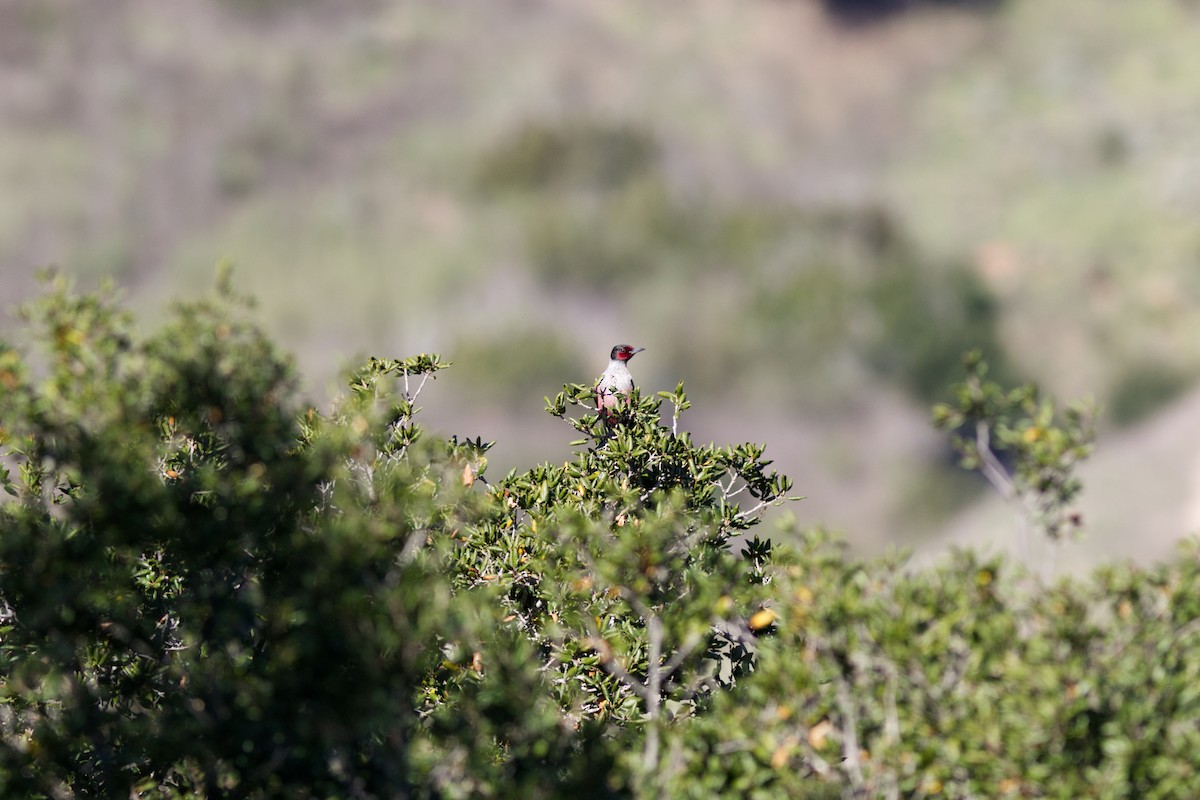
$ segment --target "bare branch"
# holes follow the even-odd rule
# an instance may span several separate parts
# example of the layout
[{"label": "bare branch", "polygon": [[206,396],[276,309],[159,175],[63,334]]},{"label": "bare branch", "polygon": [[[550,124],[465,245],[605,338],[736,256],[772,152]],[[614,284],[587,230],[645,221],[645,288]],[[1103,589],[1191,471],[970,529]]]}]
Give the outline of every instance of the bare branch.
[{"label": "bare branch", "polygon": [[669,678],[696,649],[702,643],[703,638],[693,632],[680,646],[673,656],[663,667],[663,679]]},{"label": "bare branch", "polygon": [[406,389],[405,394],[410,403],[415,402],[421,392],[430,378],[432,374],[427,372],[423,374],[421,382],[409,398],[408,394],[407,373],[405,374],[406,380]]},{"label": "bare branch", "polygon": [[647,707],[648,727],[643,754],[643,767],[648,775],[653,773],[658,760],[659,740],[659,717],[661,701],[661,684],[663,676],[660,664],[663,640],[663,630],[661,621],[657,615],[651,615],[647,621],[649,651],[645,702]]},{"label": "bare branch", "polygon": [[839,675],[836,679],[836,696],[842,719],[844,766],[848,772],[853,786],[856,790],[863,786],[864,780],[861,768],[860,755],[860,746],[857,736],[857,712],[845,676]]},{"label": "bare branch", "polygon": [[735,519],[740,520],[754,516],[761,510],[774,504],[774,501],[762,500],[753,507],[737,514]]},{"label": "bare branch", "polygon": [[976,424],[976,448],[980,463],[980,471],[984,476],[1001,495],[1004,500],[1014,507],[1019,520],[1022,543],[1022,561],[1029,565],[1032,534],[1031,527],[1032,512],[1023,498],[1016,484],[990,447],[990,426],[985,420],[978,420]]}]

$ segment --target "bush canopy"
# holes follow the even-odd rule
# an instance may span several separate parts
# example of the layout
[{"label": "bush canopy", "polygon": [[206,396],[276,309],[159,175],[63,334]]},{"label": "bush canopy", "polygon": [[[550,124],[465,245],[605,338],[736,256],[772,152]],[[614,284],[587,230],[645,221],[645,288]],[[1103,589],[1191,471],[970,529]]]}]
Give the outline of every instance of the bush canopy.
[{"label": "bush canopy", "polygon": [[[679,423],[689,403],[683,389],[629,396],[612,431],[596,419],[591,387],[567,384],[546,406],[577,434],[569,461],[488,477],[488,441],[434,436],[417,422],[417,402],[446,364],[437,355],[367,361],[326,413],[303,404],[291,363],[254,324],[226,284],[215,298],[178,306],[163,329],[144,338],[108,295],[77,295],[61,280],[25,311],[30,338],[41,350],[0,349],[0,571],[0,795],[33,798],[904,797],[1191,798],[1200,790],[1200,550],[1188,543],[1172,562],[1147,570],[1115,565],[1082,580],[1038,581],[1020,565],[957,551],[932,568],[916,569],[899,557],[865,560],[850,556],[834,535],[782,522],[771,538],[757,534],[764,512],[789,500],[790,480],[773,472],[761,445],[697,445]],[[966,467],[982,470],[1023,516],[1025,532],[1059,537],[1076,527],[1074,465],[1087,454],[1091,423],[1078,408],[1061,414],[1030,387],[1002,391],[976,357],[952,402],[935,410],[935,422],[953,433]]]}]

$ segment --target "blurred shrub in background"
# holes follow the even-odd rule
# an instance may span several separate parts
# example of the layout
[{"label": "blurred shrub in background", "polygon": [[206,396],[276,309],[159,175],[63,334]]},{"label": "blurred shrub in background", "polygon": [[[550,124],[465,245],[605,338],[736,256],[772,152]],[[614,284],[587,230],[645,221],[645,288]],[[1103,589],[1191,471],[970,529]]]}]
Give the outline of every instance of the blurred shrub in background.
[{"label": "blurred shrub in background", "polygon": [[918,400],[928,403],[943,397],[945,389],[960,373],[962,352],[976,348],[986,354],[994,373],[1004,382],[1011,382],[1015,377],[998,334],[998,308],[990,292],[969,269],[953,265],[934,271],[922,266],[916,254],[899,242],[880,260],[866,294],[875,313],[875,331],[869,341],[867,356],[877,371],[907,388]]},{"label": "blurred shrub in background", "polygon": [[1116,384],[1111,390],[1111,398],[1106,406],[1114,425],[1130,425],[1145,419],[1177,398],[1192,385],[1194,378],[1180,369],[1167,364],[1150,361],[1142,361],[1128,366]]},{"label": "blurred shrub in background", "polygon": [[515,190],[543,190],[549,188],[577,188],[610,189],[615,188],[649,171],[655,164],[659,155],[657,141],[649,132],[631,124],[594,121],[576,118],[559,123],[529,121],[493,145],[483,157],[477,169],[477,181],[481,188],[492,191]]},{"label": "blurred shrub in background", "polygon": [[828,13],[841,20],[854,23],[872,22],[890,17],[898,13],[926,6],[931,7],[956,8],[971,10],[992,10],[1002,5],[1003,0],[822,0],[822,4]]},{"label": "blurred shrub in background", "polygon": [[506,190],[523,224],[528,262],[539,282],[556,289],[635,298],[646,328],[659,330],[669,362],[683,365],[693,379],[743,387],[742,396],[773,397],[787,404],[839,401],[862,387],[858,375],[872,372],[903,387],[921,402],[932,402],[956,376],[962,351],[981,348],[1004,378],[1012,375],[997,329],[998,309],[988,289],[962,264],[927,264],[887,209],[878,206],[805,209],[760,200],[734,204],[674,194],[657,158],[658,147],[651,132],[630,125],[528,122],[480,156],[477,181],[486,191]]},{"label": "blurred shrub in background", "polygon": [[596,364],[581,364],[574,350],[566,345],[557,331],[546,329],[512,329],[483,337],[473,336],[462,338],[454,348],[455,362],[459,369],[472,371],[473,396],[488,398],[489,403],[510,408],[529,398],[531,386],[535,396],[561,383],[561,376],[587,374]]}]

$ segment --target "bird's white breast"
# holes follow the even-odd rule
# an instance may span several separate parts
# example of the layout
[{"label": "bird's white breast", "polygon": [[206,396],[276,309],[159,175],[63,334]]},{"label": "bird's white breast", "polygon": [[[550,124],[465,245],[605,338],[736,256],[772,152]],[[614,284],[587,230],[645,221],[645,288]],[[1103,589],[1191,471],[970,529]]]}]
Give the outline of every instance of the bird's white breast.
[{"label": "bird's white breast", "polygon": [[629,393],[633,387],[633,381],[632,374],[624,362],[613,361],[604,372],[597,386],[598,390],[604,394]]}]

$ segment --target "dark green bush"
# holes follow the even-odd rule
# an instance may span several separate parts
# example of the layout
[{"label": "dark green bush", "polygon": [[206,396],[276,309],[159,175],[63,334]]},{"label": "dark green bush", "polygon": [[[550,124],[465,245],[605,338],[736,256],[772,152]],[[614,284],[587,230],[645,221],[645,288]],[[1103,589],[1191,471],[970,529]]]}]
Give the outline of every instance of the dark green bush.
[{"label": "dark green bush", "polygon": [[1177,398],[1192,385],[1194,379],[1178,369],[1165,364],[1149,361],[1130,365],[1112,388],[1107,408],[1113,423],[1123,426],[1132,425],[1148,417]]},{"label": "dark green bush", "polygon": [[632,124],[592,121],[572,121],[561,123],[529,122],[496,143],[482,156],[477,171],[477,181],[482,188],[490,190],[526,190],[569,187],[603,189],[616,188],[654,168],[658,155],[658,145],[651,133]]},{"label": "dark green bush", "polygon": [[494,406],[511,408],[537,401],[541,394],[539,387],[556,385],[563,375],[577,374],[587,371],[558,332],[548,327],[523,327],[509,329],[487,337],[481,337],[475,332],[461,337],[455,345],[455,362],[460,370],[471,370],[473,394],[487,395]]},{"label": "dark green bush", "polygon": [[[179,796],[298,797],[428,795],[516,786],[544,795],[572,772],[562,757],[568,748],[525,641],[488,623],[489,602],[482,593],[456,594],[447,573],[453,530],[478,502],[458,481],[441,481],[448,460],[477,450],[469,446],[416,447],[417,431],[402,421],[412,395],[381,405],[374,375],[361,379],[332,417],[299,412],[289,363],[252,327],[216,303],[186,305],[160,334],[139,342],[126,319],[103,302],[58,291],[32,310],[48,349],[49,375],[36,382],[13,350],[5,350],[2,416],[7,451],[5,488],[15,496],[0,515],[0,593],[6,608],[0,778],[4,796]],[[474,673],[459,666],[496,641],[489,670],[516,694],[473,685]],[[453,707],[429,708],[424,694],[462,685]],[[436,358],[407,361],[414,375],[437,369]]]},{"label": "dark green bush", "polygon": [[547,198],[527,218],[525,230],[529,261],[539,279],[552,286],[577,286],[593,290],[611,290],[619,286],[642,285],[651,276],[677,270],[681,272],[696,271],[705,264],[688,264],[689,258],[703,251],[705,237],[703,213],[673,201],[666,186],[659,179],[642,179],[601,194],[570,194]]},{"label": "dark green bush", "polygon": [[869,349],[871,363],[883,374],[898,381],[920,400],[931,403],[943,397],[945,390],[959,375],[962,352],[980,349],[992,365],[993,372],[1005,382],[1012,381],[1013,373],[997,331],[998,309],[989,291],[969,268],[932,271],[919,265],[915,252],[899,243],[880,260],[868,293],[878,321]]},{"label": "dark green bush", "polygon": [[[780,530],[783,545],[752,535],[763,510],[784,500],[789,481],[771,472],[760,446],[697,446],[678,423],[689,402],[681,389],[628,398],[616,428],[599,422],[586,386],[568,385],[546,404],[580,436],[568,461],[487,479],[487,441],[430,436],[414,419],[415,401],[445,364],[436,356],[368,360],[327,414],[297,404],[292,368],[228,297],[181,306],[164,329],[146,339],[105,298],[72,295],[60,284],[28,314],[42,356],[0,347],[0,483],[11,497],[0,508],[0,785],[3,797],[755,797],[1194,797],[1200,757],[1200,552],[1194,544],[1155,570],[1110,567],[1083,581],[1041,585],[1018,566],[961,552],[933,568],[917,570],[898,558],[862,562],[824,532]],[[1001,390],[975,361],[938,423],[988,434],[957,441],[968,465],[1000,470],[1053,536],[1077,490],[1071,467],[1087,452],[1086,418],[1057,412],[1031,389]]]}]

